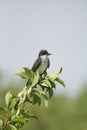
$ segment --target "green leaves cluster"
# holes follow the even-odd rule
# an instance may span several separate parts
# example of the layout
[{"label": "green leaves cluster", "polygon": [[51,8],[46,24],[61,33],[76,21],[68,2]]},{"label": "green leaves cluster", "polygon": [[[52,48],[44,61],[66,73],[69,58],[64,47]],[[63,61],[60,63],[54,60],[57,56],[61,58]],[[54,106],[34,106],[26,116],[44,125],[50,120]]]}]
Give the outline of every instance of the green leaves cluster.
[{"label": "green leaves cluster", "polygon": [[31,118],[33,118],[37,119],[38,118],[34,115],[30,113],[29,108],[26,107],[26,104],[30,104],[34,105],[36,104],[41,105],[42,101],[43,101],[46,107],[48,106],[48,101],[53,95],[53,91],[55,87],[56,89],[56,82],[60,83],[61,85],[65,87],[65,83],[58,77],[61,72],[62,72],[62,68],[61,68],[53,74],[52,75],[48,75],[48,74],[41,78],[37,72],[33,72],[28,68],[24,68],[24,70],[23,71],[19,71],[15,74],[23,78],[28,80],[29,81],[28,85],[24,87],[22,91],[16,96],[13,95],[10,91],[6,94],[5,99],[6,104],[6,108],[0,107],[0,129],[3,130],[17,130],[21,128],[26,123],[24,122],[28,122]]}]

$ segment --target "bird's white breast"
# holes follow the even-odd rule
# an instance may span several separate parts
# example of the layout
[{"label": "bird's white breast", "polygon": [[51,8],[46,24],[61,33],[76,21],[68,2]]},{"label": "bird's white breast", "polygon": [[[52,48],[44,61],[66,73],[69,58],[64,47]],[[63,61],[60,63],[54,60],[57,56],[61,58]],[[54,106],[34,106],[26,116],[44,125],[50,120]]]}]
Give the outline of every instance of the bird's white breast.
[{"label": "bird's white breast", "polygon": [[48,65],[48,56],[46,55],[42,56],[41,55],[41,60],[42,62],[38,69],[36,70],[40,73],[38,74],[41,74],[47,69]]}]

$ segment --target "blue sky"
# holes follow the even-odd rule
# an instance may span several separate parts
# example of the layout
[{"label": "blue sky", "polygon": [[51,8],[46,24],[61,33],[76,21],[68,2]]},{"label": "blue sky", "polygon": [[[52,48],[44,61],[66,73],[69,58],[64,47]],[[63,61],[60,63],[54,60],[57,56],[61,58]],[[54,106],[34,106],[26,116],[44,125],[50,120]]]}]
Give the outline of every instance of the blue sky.
[{"label": "blue sky", "polygon": [[63,66],[63,72],[60,77],[65,81],[67,86],[66,89],[65,89],[60,86],[56,89],[59,91],[64,92],[68,92],[69,95],[76,93],[79,89],[80,86],[83,81],[87,80],[87,59],[86,61],[87,53],[87,1],[85,0],[70,0],[72,1],[66,0],[41,0],[43,1],[37,0],[31,0],[33,1],[27,0],[17,0],[13,1],[9,0],[8,1],[4,0],[4,1],[1,0],[0,3],[0,69],[4,71],[6,73],[8,73],[8,77],[11,77],[10,76],[15,79],[14,72],[22,69],[22,67],[26,66],[31,67],[38,54],[38,52],[42,49],[47,49],[50,53],[51,51],[52,55],[50,58],[51,64],[50,68],[47,72],[51,73],[55,71],[61,66]]}]

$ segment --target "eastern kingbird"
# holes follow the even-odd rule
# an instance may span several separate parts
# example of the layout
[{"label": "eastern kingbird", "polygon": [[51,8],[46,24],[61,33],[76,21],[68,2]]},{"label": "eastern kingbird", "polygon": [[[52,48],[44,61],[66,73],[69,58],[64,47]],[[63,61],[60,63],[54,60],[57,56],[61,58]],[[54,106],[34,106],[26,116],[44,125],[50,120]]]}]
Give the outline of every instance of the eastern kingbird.
[{"label": "eastern kingbird", "polygon": [[34,63],[31,69],[32,71],[36,72],[37,71],[41,76],[45,71],[46,73],[47,68],[49,68],[50,64],[50,62],[48,56],[52,54],[48,53],[48,51],[46,50],[41,50],[39,53],[38,57]]},{"label": "eastern kingbird", "polygon": [[[31,69],[33,72],[38,72],[40,76],[40,77],[46,72],[47,68],[51,67],[50,66],[50,62],[48,56],[51,55],[47,50],[41,50],[38,55],[38,57],[34,63]],[[29,83],[29,81],[28,81],[26,85],[30,84]]]}]

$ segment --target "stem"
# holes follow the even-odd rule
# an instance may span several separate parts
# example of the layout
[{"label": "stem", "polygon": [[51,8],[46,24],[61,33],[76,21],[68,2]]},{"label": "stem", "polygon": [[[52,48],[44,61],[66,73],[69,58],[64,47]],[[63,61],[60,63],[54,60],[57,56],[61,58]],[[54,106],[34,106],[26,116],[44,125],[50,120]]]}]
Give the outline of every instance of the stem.
[{"label": "stem", "polygon": [[2,130],[5,130],[8,126],[10,122],[9,119],[9,114],[8,109],[7,107],[5,111],[6,113],[6,120],[4,122]]},{"label": "stem", "polygon": [[2,129],[3,130],[5,130],[8,126],[10,122],[7,120],[5,120],[4,125]]}]

